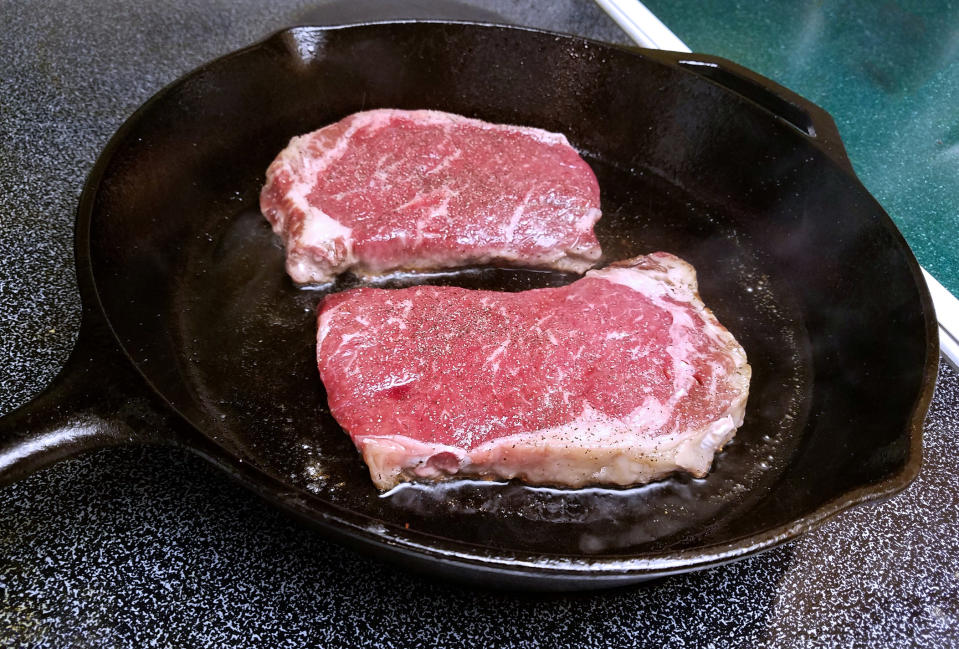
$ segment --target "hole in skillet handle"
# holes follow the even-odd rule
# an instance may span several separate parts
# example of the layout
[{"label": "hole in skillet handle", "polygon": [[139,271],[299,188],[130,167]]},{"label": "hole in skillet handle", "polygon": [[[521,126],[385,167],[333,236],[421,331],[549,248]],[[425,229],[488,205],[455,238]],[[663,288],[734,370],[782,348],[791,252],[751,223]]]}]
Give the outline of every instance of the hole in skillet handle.
[{"label": "hole in skillet handle", "polygon": [[689,58],[690,54],[677,54],[676,64],[713,82],[758,105],[794,128],[812,141],[846,170],[854,172],[835,123],[830,115],[820,107],[790,90],[741,66],[721,58],[696,55],[698,59]]}]

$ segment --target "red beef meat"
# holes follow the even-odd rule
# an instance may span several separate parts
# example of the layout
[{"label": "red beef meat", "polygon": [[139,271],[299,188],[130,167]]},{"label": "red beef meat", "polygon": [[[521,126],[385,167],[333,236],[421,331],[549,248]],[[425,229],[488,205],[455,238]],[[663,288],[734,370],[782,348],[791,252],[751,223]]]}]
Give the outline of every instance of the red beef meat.
[{"label": "red beef meat", "polygon": [[306,135],[295,137],[268,168],[260,209],[286,244],[288,274],[298,284],[323,284],[348,269],[358,275],[377,275],[399,270],[433,270],[467,265],[495,263],[582,272],[593,265],[602,253],[592,228],[600,216],[599,188],[594,173],[562,135],[533,128],[493,124],[443,112],[380,109],[358,113]]},{"label": "red beef meat", "polygon": [[694,268],[670,254],[656,253],[595,270],[568,286],[511,293],[428,286],[396,290],[361,288],[326,296],[319,310],[317,358],[332,414],[349,434],[365,459],[377,488],[387,489],[402,481],[474,476],[576,487],[590,484],[631,485],[652,481],[679,470],[705,476],[716,452],[731,439],[743,420],[751,372],[744,350],[699,299]]}]

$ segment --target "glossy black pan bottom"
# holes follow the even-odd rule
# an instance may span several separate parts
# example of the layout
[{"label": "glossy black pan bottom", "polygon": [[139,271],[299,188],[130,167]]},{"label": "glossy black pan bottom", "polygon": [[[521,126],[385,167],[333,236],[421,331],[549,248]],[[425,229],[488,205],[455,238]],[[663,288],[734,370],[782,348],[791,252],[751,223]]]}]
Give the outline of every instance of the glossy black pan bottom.
[{"label": "glossy black pan bottom", "polygon": [[[804,429],[810,394],[809,344],[801,315],[789,292],[775,284],[748,242],[724,225],[730,218],[644,169],[624,170],[590,159],[603,190],[603,218],[598,232],[609,261],[663,249],[689,259],[698,268],[703,297],[748,351],[754,374],[745,424],[705,480],[682,475],[642,488],[565,490],[458,480],[444,485],[406,485],[380,496],[350,441],[329,414],[315,362],[315,307],[322,295],[359,283],[348,276],[326,291],[296,289],[283,272],[283,250],[256,207],[257,184],[242,189],[235,203],[203,217],[214,225],[207,234],[188,243],[187,262],[176,282],[175,310],[188,387],[222,422],[216,437],[260,469],[320,497],[381,522],[444,537],[536,553],[613,554],[684,548],[716,540],[709,535],[716,521],[747,516],[754,502],[765,497],[790,461]],[[479,268],[420,277],[409,276],[377,284],[398,287],[422,281],[496,290],[520,290],[566,283],[576,276],[550,272]],[[223,377],[243,377],[247,380],[225,381]]]}]

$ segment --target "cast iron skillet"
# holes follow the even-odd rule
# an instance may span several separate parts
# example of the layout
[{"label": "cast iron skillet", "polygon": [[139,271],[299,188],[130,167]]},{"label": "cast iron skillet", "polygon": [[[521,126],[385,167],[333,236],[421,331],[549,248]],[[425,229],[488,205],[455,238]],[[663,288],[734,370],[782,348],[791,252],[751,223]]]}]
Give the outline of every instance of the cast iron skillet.
[{"label": "cast iron skillet", "polygon": [[[340,28],[294,28],[201,67],[156,95],[126,122],[101,155],[81,196],[76,229],[76,255],[84,312],[81,335],[66,368],[46,393],[2,421],[0,463],[5,483],[83,449],[130,441],[176,442],[198,452],[261,494],[347,543],[434,573],[502,586],[559,589],[605,587],[716,565],[787,541],[853,504],[893,494],[914,478],[920,462],[921,425],[936,380],[937,340],[932,306],[915,260],[891,221],[855,178],[832,121],[822,110],[776,84],[727,61],[707,56],[625,49],[574,37],[520,28],[435,22],[373,24]],[[754,373],[745,424],[705,480],[679,476],[643,488],[565,490],[463,480],[440,486],[407,485],[380,496],[348,439],[329,415],[314,361],[314,309],[323,292],[295,289],[282,270],[283,251],[258,212],[257,199],[266,167],[290,137],[371,107],[430,108],[563,132],[593,166],[602,188],[603,216],[597,229],[608,261],[663,249],[687,258],[699,271],[702,296],[746,348]],[[481,267],[425,280],[511,291],[572,281],[564,274]],[[356,284],[346,277],[332,291]]]}]

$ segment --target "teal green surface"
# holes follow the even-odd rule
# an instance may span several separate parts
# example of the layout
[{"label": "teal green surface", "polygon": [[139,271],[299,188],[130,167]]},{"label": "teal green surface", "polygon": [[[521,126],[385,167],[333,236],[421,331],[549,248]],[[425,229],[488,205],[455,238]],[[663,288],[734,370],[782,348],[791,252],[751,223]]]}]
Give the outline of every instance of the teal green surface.
[{"label": "teal green surface", "polygon": [[786,86],[825,108],[835,119],[857,174],[898,225],[920,262],[954,294],[959,295],[959,3],[938,1],[849,0],[737,2],[726,0],[648,0],[644,3],[694,51],[718,55],[738,62]]}]

